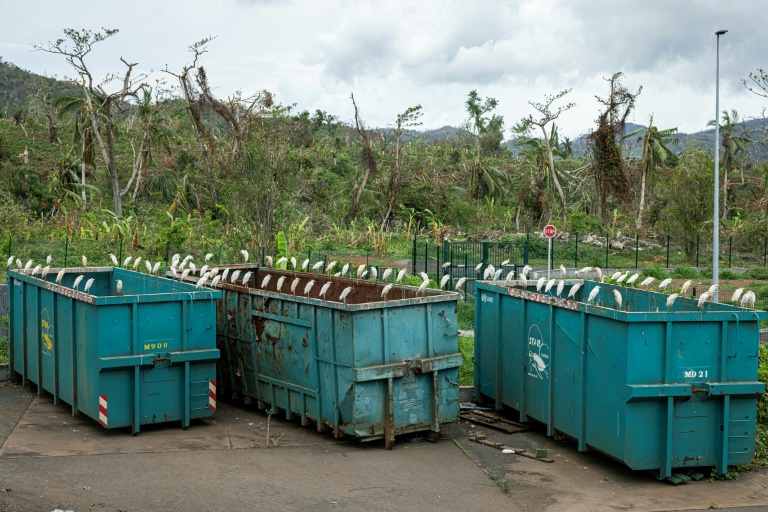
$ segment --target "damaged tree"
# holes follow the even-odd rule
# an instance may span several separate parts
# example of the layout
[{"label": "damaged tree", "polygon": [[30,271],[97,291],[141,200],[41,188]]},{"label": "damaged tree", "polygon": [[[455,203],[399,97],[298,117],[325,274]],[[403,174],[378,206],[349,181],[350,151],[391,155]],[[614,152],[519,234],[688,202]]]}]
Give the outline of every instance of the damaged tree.
[{"label": "damaged tree", "polygon": [[362,180],[353,194],[352,202],[349,210],[342,221],[347,225],[356,217],[364,189],[370,176],[375,174],[377,170],[377,166],[372,147],[372,141],[369,137],[359,113],[353,94],[350,95],[354,107],[355,115],[355,123],[356,129],[361,138],[362,145],[361,150],[361,160],[364,171]]}]

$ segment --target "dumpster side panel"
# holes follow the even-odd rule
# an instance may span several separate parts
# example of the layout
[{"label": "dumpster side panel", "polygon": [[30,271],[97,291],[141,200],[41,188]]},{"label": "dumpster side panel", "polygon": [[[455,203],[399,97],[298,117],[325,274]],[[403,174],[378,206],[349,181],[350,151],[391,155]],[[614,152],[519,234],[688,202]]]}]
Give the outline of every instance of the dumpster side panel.
[{"label": "dumpster side panel", "polygon": [[555,355],[552,359],[552,373],[554,377],[554,404],[552,413],[554,428],[578,440],[583,440],[582,424],[583,410],[584,367],[585,363],[584,339],[587,317],[581,312],[573,311],[561,308],[554,308],[555,315],[553,345]]}]

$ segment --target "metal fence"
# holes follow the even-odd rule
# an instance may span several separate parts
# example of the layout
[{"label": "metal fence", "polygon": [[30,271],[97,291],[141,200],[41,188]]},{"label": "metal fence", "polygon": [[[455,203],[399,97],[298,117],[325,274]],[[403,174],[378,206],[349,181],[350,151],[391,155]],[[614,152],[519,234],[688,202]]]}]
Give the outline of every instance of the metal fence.
[{"label": "metal fence", "polygon": [[[0,319],[4,318],[8,313],[9,304],[8,295],[8,284],[0,284]],[[7,333],[5,329],[4,322],[0,321],[0,338],[6,337]]]}]

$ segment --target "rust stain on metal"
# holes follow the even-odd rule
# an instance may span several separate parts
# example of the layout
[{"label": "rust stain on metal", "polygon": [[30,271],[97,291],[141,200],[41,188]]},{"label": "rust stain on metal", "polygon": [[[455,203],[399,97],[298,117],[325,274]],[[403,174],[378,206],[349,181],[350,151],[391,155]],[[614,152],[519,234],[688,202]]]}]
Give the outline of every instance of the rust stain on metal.
[{"label": "rust stain on metal", "polygon": [[508,288],[508,295],[514,297],[521,298],[527,300],[551,305],[575,311],[579,311],[579,303],[575,301],[554,296],[545,295],[529,291],[512,288]]}]

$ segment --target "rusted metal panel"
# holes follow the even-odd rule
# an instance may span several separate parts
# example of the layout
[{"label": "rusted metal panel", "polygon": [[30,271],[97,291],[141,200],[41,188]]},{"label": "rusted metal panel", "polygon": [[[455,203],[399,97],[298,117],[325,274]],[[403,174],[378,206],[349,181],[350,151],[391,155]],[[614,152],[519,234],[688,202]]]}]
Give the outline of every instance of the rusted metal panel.
[{"label": "rusted metal panel", "polygon": [[[350,436],[364,440],[383,439],[390,448],[396,435],[408,432],[429,431],[438,432],[443,424],[456,421],[459,413],[458,367],[462,364],[458,349],[457,308],[458,294],[434,290],[419,293],[416,287],[393,286],[384,302],[380,297],[387,283],[301,272],[284,271],[240,265],[240,279],[249,271],[253,273],[247,284],[226,282],[216,285],[223,295],[217,307],[217,338],[222,357],[219,367],[220,382],[229,394],[299,417],[303,423],[314,421],[319,431],[331,428],[336,436]],[[346,287],[353,288],[343,301],[338,298]],[[326,283],[330,284],[322,298],[318,295]],[[305,286],[312,279],[315,285],[306,293]],[[261,286],[266,276],[270,277],[266,287]],[[297,278],[294,294],[290,287]],[[282,277],[281,290],[276,286]]]},{"label": "rusted metal panel", "polygon": [[[52,394],[55,402],[62,401],[71,405],[73,415],[80,412],[98,421],[106,428],[130,427],[137,434],[141,425],[179,420],[184,428],[190,425],[190,420],[209,416],[215,409],[216,386],[215,365],[220,353],[215,346],[215,304],[221,293],[213,290],[198,290],[188,284],[111,267],[66,269],[60,283],[54,282],[60,269],[53,269],[45,278],[9,271],[10,300],[10,368],[24,380],[37,385],[38,394],[46,391]],[[88,292],[82,291],[86,281],[92,279],[92,285]],[[77,276],[83,276],[77,290],[73,287]],[[117,289],[118,279],[123,285],[120,293]]]},{"label": "rusted metal panel", "polygon": [[[520,421],[535,420],[546,424],[549,435],[564,434],[577,440],[579,450],[596,449],[627,464],[630,468],[656,471],[661,478],[669,477],[675,467],[715,466],[717,473],[724,473],[730,465],[745,464],[754,457],[756,429],[756,399],[764,392],[764,385],[757,381],[759,323],[768,317],[765,312],[708,302],[700,309],[693,299],[679,298],[668,308],[666,294],[581,280],[567,282],[560,298],[553,287],[551,293],[540,293],[515,281],[510,288],[491,283],[478,283],[476,296],[475,379],[476,398],[492,400],[498,409],[508,406],[520,412]],[[617,290],[624,299],[619,307],[612,291]],[[597,286],[601,286],[592,302],[585,300]],[[576,283],[579,287],[572,298],[565,298]]]}]

